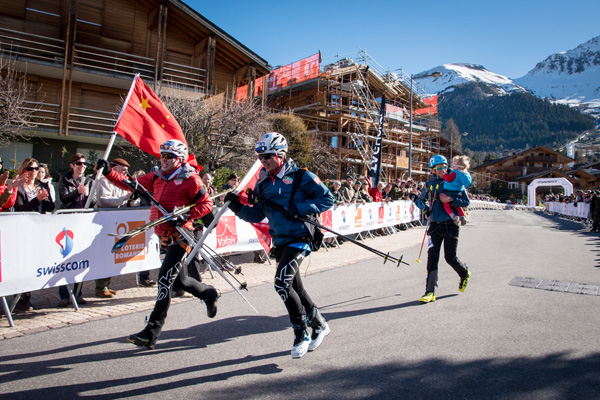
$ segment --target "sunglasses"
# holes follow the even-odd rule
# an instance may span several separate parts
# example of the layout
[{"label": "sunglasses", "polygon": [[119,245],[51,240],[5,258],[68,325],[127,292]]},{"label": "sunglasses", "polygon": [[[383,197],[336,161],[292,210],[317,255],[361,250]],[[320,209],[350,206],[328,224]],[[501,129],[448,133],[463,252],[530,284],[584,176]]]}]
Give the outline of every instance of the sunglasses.
[{"label": "sunglasses", "polygon": [[174,154],[170,153],[161,153],[160,156],[160,158],[168,160],[170,160],[177,157]]},{"label": "sunglasses", "polygon": [[39,169],[39,167],[33,167],[29,166],[24,169],[27,171],[38,171]]},{"label": "sunglasses", "polygon": [[85,161],[81,162],[83,161],[79,161],[72,163],[76,165],[78,166],[84,165],[88,164]]},{"label": "sunglasses", "polygon": [[441,171],[445,170],[448,167],[444,166],[436,166],[438,167],[433,167],[434,170]]},{"label": "sunglasses", "polygon": [[268,160],[272,158],[276,154],[260,154],[257,156],[259,160]]}]

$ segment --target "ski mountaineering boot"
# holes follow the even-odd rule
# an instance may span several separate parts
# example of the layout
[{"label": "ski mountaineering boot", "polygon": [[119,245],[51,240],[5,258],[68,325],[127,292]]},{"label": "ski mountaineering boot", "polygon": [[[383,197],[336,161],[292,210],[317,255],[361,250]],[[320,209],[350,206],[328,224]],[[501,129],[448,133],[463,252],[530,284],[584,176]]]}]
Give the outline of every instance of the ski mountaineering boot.
[{"label": "ski mountaineering boot", "polygon": [[207,309],[207,315],[209,318],[213,318],[216,316],[217,312],[217,301],[221,295],[221,292],[217,289],[212,289],[210,294],[208,298],[203,301],[205,302]]},{"label": "ski mountaineering boot", "polygon": [[422,303],[426,303],[433,302],[436,300],[434,293],[435,292],[427,292],[421,297],[419,301]]},{"label": "ski mountaineering boot", "polygon": [[471,277],[471,273],[467,268],[467,273],[465,277],[461,279],[459,284],[458,289],[460,292],[464,292],[468,285],[470,277]]},{"label": "ski mountaineering boot", "polygon": [[154,349],[158,336],[160,332],[161,328],[158,323],[149,322],[145,328],[140,332],[136,334],[130,335],[127,339],[127,341],[138,346],[144,346],[150,349]]},{"label": "ski mountaineering boot", "polygon": [[300,358],[305,355],[308,350],[310,339],[307,330],[306,322],[304,320],[301,325],[293,325],[294,333],[294,341],[293,346],[291,352],[292,358]]},{"label": "ski mountaineering boot", "polygon": [[311,341],[308,347],[308,351],[314,351],[319,347],[323,340],[331,331],[329,326],[325,319],[315,305],[309,312],[307,316],[307,323],[312,329]]}]

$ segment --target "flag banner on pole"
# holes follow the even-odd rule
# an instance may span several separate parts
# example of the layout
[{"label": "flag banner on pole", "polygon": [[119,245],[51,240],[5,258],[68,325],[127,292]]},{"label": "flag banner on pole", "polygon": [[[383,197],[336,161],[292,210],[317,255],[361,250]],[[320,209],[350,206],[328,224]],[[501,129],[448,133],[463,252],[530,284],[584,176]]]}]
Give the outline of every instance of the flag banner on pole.
[{"label": "flag banner on pole", "polygon": [[114,130],[116,132],[128,141],[145,152],[159,157],[159,148],[161,144],[170,139],[179,140],[187,145],[185,137],[179,125],[173,116],[154,92],[136,75]]},{"label": "flag banner on pole", "polygon": [[413,114],[417,116],[426,115],[437,115],[438,113],[438,95],[436,95],[431,97],[425,98],[423,98],[423,102],[427,105],[427,107],[414,110]]},{"label": "flag banner on pole", "polygon": [[376,187],[379,181],[380,172],[381,168],[381,160],[383,132],[383,128],[385,113],[385,95],[382,95],[379,126],[378,132],[375,144],[373,151],[372,161],[370,169],[370,174],[373,178],[373,187]]},{"label": "flag banner on pole", "polygon": [[[258,159],[255,162],[246,174],[236,189],[241,203],[244,204],[249,205],[248,200],[248,195],[245,189],[254,189],[259,177],[259,173],[262,168],[262,164]],[[259,223],[250,223],[256,232],[259,242],[268,254],[271,246],[271,238],[268,232],[268,224],[264,222]]]}]

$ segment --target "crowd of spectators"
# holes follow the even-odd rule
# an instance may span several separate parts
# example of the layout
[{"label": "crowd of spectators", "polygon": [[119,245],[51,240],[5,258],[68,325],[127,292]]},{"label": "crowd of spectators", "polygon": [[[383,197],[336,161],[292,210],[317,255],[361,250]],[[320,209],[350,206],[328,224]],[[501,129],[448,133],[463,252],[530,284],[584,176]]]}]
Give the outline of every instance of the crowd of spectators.
[{"label": "crowd of spectators", "polygon": [[340,180],[332,180],[326,179],[324,182],[326,186],[330,188],[335,200],[335,205],[341,205],[359,203],[365,204],[371,202],[386,202],[400,200],[408,200],[412,188],[415,187],[420,192],[424,185],[423,181],[417,183],[410,179],[404,181],[399,178],[392,182],[378,182],[376,187],[371,187],[371,180],[363,176],[356,178],[348,176],[343,184]]}]

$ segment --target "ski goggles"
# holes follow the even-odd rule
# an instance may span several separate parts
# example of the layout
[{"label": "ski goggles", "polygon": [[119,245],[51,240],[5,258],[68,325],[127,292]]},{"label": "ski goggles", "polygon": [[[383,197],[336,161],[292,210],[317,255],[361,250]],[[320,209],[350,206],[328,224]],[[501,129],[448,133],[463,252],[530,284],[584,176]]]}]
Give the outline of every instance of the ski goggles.
[{"label": "ski goggles", "polygon": [[442,171],[447,169],[447,166],[443,165],[445,166],[438,166],[431,168],[438,171]]},{"label": "ski goggles", "polygon": [[257,156],[259,160],[268,160],[272,158],[276,154],[258,154]]},{"label": "ski goggles", "polygon": [[160,156],[160,158],[168,160],[175,158],[177,156],[171,153],[161,153]]}]

